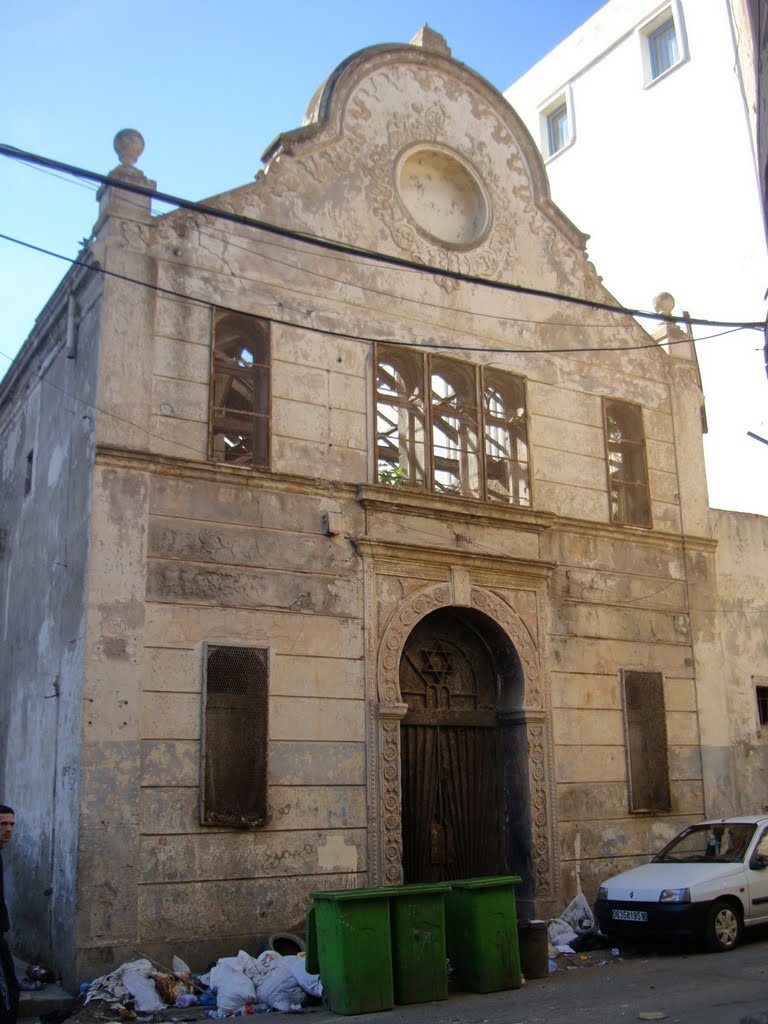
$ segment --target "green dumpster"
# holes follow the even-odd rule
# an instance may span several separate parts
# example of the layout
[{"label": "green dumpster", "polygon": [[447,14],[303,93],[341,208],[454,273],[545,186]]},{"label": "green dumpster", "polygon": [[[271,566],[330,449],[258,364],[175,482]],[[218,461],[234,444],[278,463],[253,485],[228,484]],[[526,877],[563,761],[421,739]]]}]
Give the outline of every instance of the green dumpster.
[{"label": "green dumpster", "polygon": [[313,906],[308,909],[306,916],[305,945],[305,967],[308,973],[313,974],[319,974],[319,961],[317,945],[317,934],[315,914],[315,908]]},{"label": "green dumpster", "polygon": [[327,1005],[333,1012],[349,1015],[393,1009],[394,1004],[389,888],[375,888],[312,893],[315,912],[315,922],[320,973]]},{"label": "green dumpster", "polygon": [[461,990],[476,992],[491,992],[521,987],[521,976],[516,914],[515,886],[521,882],[520,876],[500,876],[453,881],[445,898],[447,951],[453,966],[456,983]]},{"label": "green dumpster", "polygon": [[447,999],[447,974],[444,896],[451,891],[449,884],[412,884],[389,889],[391,914],[392,952],[394,999],[397,1004],[408,1004]]}]

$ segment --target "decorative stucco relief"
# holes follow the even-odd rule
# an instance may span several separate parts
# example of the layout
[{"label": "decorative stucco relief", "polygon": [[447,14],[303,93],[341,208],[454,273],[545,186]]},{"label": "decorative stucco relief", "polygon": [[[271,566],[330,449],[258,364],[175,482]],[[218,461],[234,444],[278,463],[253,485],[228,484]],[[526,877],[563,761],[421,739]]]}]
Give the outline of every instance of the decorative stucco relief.
[{"label": "decorative stucco relief", "polygon": [[546,722],[527,722],[527,731],[529,758],[531,804],[531,823],[533,839],[533,861],[535,880],[535,892],[538,897],[545,898],[553,895],[553,879],[557,877],[556,866],[553,862],[552,833],[549,810],[550,800],[550,767],[547,752],[549,747]]},{"label": "decorative stucco relief", "polygon": [[[369,784],[377,795],[378,811],[372,824],[371,874],[374,882],[399,885],[402,879],[400,722],[407,712],[407,705],[402,703],[399,682],[400,659],[406,640],[416,623],[429,613],[455,604],[452,585],[440,583],[414,595],[400,606],[387,623],[380,643],[376,678],[378,705],[372,723],[376,739],[376,748],[369,763]],[[536,895],[540,898],[552,897],[555,883],[551,780],[552,776],[551,752],[539,654],[528,629],[505,602],[491,592],[473,586],[470,590],[470,605],[500,625],[513,644],[522,664],[524,679],[524,707],[519,710],[520,723],[525,728],[529,754],[531,823]],[[369,596],[373,598],[374,586],[372,573],[368,576]]]}]

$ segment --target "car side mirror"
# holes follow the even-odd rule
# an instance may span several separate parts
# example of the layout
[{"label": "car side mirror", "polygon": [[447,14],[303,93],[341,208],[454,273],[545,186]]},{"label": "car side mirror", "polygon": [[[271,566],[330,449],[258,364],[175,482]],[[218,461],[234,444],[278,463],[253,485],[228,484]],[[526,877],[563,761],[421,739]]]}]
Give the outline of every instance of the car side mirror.
[{"label": "car side mirror", "polygon": [[758,854],[752,857],[750,864],[750,868],[753,870],[765,870],[768,866],[768,857]]}]

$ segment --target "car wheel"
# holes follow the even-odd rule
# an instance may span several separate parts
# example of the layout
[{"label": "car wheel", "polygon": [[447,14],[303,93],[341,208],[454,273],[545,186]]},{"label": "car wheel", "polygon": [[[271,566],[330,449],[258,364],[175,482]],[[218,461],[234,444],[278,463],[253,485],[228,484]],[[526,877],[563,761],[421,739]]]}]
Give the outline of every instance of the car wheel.
[{"label": "car wheel", "polygon": [[708,949],[715,952],[727,951],[735,947],[740,940],[742,928],[741,916],[738,910],[730,903],[724,900],[718,900],[713,903],[708,912],[705,928],[705,940]]}]

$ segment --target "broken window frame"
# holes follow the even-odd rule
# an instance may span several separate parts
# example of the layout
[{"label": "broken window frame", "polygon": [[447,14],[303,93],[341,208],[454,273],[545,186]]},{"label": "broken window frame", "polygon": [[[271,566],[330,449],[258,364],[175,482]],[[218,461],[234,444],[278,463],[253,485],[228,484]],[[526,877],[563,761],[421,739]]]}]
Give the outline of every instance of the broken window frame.
[{"label": "broken window frame", "polygon": [[768,677],[753,677],[755,693],[757,721],[758,729],[762,729],[768,726]]},{"label": "broken window frame", "polygon": [[390,347],[386,353],[386,358],[377,359],[375,379],[376,439],[376,474],[379,482],[423,487],[427,472],[426,454],[425,366],[421,353]]},{"label": "broken window frame", "polygon": [[270,321],[244,314],[215,309],[212,328],[209,427],[209,453],[212,461],[249,468],[255,467],[267,469],[270,464],[271,379]]},{"label": "broken window frame", "polygon": [[658,671],[621,670],[621,678],[626,745],[629,811],[638,814],[665,813],[671,811],[671,798],[663,675]]},{"label": "broken window frame", "polygon": [[525,378],[502,370],[492,369],[443,355],[433,355],[379,342],[375,351],[374,402],[376,413],[376,481],[452,496],[465,497],[525,507],[531,506],[529,453]]},{"label": "broken window frame", "polygon": [[642,406],[635,403],[617,399],[603,398],[604,432],[608,491],[611,522],[620,525],[652,528],[651,504]]},{"label": "broken window frame", "polygon": [[269,675],[269,649],[206,643],[203,647],[203,677],[201,715],[201,735],[200,820],[202,825],[218,827],[255,828],[268,823]]}]

